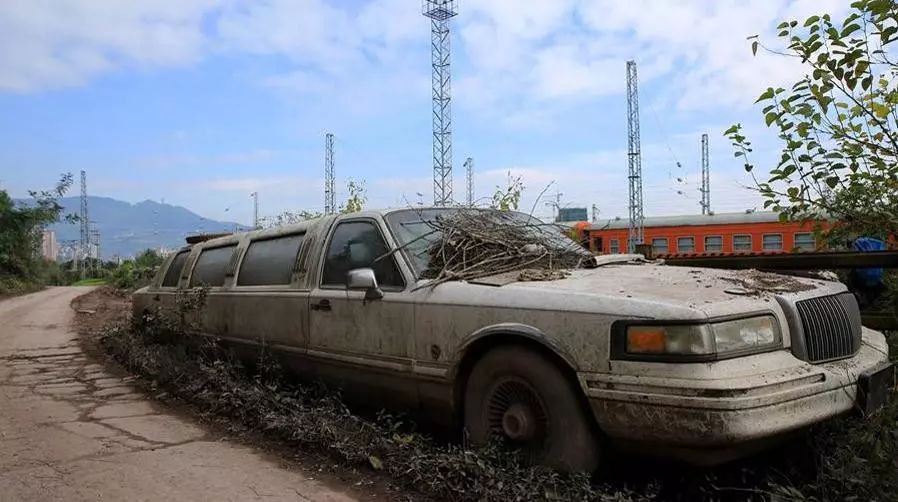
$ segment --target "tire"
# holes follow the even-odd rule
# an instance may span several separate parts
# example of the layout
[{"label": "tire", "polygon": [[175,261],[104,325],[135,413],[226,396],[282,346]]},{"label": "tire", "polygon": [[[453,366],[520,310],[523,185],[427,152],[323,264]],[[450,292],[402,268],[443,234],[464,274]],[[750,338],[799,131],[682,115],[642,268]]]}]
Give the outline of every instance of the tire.
[{"label": "tire", "polygon": [[467,381],[464,399],[464,422],[470,441],[477,446],[497,439],[520,452],[526,461],[550,466],[566,472],[593,472],[599,467],[600,447],[592,417],[587,416],[573,384],[550,359],[527,347],[510,345],[495,348],[482,357],[475,365]]}]

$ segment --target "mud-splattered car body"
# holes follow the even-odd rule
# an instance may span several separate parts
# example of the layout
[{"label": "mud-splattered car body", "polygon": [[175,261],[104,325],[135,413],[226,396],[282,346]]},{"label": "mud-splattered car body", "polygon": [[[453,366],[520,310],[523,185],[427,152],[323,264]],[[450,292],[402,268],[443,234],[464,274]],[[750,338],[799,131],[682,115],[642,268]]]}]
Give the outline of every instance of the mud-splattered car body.
[{"label": "mud-splattered car body", "polygon": [[[739,455],[768,440],[862,406],[876,407],[890,378],[887,344],[881,334],[861,327],[856,302],[841,283],[761,274],[667,266],[630,257],[601,257],[605,263],[592,269],[572,270],[566,279],[522,282],[506,275],[472,282],[452,281],[428,288],[408,241],[409,209],[330,216],[293,225],[221,237],[186,248],[169,258],[152,285],[134,293],[134,314],[174,307],[176,293],[200,284],[197,274],[214,278],[200,316],[203,332],[246,347],[265,346],[282,357],[295,371],[340,386],[348,397],[378,406],[415,411],[438,422],[457,423],[462,415],[467,379],[482,357],[499,346],[522,345],[544,354],[569,378],[603,436],[627,445],[643,445],[696,461],[715,462]],[[664,353],[683,326],[719,346],[718,329],[735,350],[696,354]],[[390,271],[375,266],[380,285],[356,290],[353,284],[332,284],[365,260],[389,263]],[[353,250],[358,243],[342,234],[352,230],[377,233],[387,254]],[[288,270],[267,274],[254,269],[284,259],[261,256],[263,243],[271,249],[281,246],[290,257]],[[747,347],[731,341],[748,333],[771,339]],[[367,256],[344,267],[329,264],[344,258],[341,252]],[[206,255],[218,254],[218,274],[208,275]],[[739,323],[763,323],[756,333]]]}]

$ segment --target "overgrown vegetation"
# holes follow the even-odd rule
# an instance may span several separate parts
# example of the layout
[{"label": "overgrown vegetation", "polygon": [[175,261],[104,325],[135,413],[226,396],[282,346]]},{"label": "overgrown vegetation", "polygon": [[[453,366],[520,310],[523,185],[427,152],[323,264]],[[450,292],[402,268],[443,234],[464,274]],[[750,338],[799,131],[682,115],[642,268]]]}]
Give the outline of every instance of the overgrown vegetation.
[{"label": "overgrown vegetation", "polygon": [[[758,99],[767,125],[776,129],[783,145],[779,162],[770,172],[767,180],[758,182],[757,188],[765,199],[764,206],[779,212],[784,219],[816,219],[829,217],[840,223],[823,231],[833,241],[838,242],[861,235],[887,239],[898,234],[898,64],[895,60],[895,42],[898,38],[898,4],[893,0],[860,0],[852,3],[850,13],[839,23],[828,14],[814,15],[803,21],[785,21],[778,26],[782,49],[769,47],[756,37],[751,37],[753,53],[760,49],[800,61],[808,73],[789,88],[768,88]],[[743,159],[746,171],[753,172],[755,167],[749,158],[753,147],[737,123],[724,133],[733,141],[736,156]]]},{"label": "overgrown vegetation", "polygon": [[[0,294],[25,292],[40,288],[44,284],[51,283],[58,279],[60,271],[56,263],[49,263],[41,257],[40,250],[43,228],[62,219],[63,207],[57,202],[72,185],[72,174],[63,174],[53,189],[41,191],[29,191],[32,201],[28,204],[17,204],[5,190],[0,190]],[[73,223],[77,218],[70,215],[63,218]]]},{"label": "overgrown vegetation", "polygon": [[158,253],[151,249],[147,249],[135,258],[124,261],[109,273],[109,281],[112,286],[120,289],[133,290],[148,285],[152,280],[158,268],[162,265],[163,257]]},{"label": "overgrown vegetation", "polygon": [[481,501],[486,500],[526,501],[535,499],[623,501],[648,499],[629,490],[594,484],[586,475],[566,476],[545,468],[522,465],[516,456],[493,447],[475,451],[456,444],[440,444],[428,436],[414,431],[410,424],[386,413],[367,419],[351,412],[337,393],[321,385],[301,385],[291,379],[272,358],[265,353],[252,365],[246,365],[215,340],[197,336],[191,328],[191,313],[203,300],[204,292],[198,291],[182,295],[176,315],[164,316],[157,313],[146,316],[132,327],[122,325],[109,328],[102,336],[102,344],[121,364],[172,395],[192,403],[203,411],[229,417],[249,427],[331,457],[350,466],[365,467],[386,473],[398,484],[439,500]]},{"label": "overgrown vegetation", "polygon": [[490,207],[505,211],[515,211],[519,209],[519,204],[525,188],[520,176],[513,176],[510,171],[507,174],[507,185],[504,187],[497,185],[494,193],[492,197]]}]

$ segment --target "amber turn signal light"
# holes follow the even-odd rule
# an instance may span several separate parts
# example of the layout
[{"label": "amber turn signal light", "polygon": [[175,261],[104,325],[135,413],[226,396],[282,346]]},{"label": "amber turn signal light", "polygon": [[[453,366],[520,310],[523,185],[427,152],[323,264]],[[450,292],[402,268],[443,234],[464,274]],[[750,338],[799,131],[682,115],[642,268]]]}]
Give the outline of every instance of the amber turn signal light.
[{"label": "amber turn signal light", "polygon": [[666,330],[662,327],[630,327],[627,331],[627,351],[631,353],[664,353],[666,346]]}]

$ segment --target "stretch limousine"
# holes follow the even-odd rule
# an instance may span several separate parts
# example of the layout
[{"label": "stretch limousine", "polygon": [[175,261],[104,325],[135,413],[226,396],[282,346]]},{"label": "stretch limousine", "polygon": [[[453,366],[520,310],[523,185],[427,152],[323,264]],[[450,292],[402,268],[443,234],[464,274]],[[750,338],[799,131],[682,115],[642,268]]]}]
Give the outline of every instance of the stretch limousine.
[{"label": "stretch limousine", "polygon": [[[209,289],[200,317],[202,333],[247,348],[264,346],[284,359],[300,377],[319,379],[342,389],[346,398],[389,409],[404,410],[464,428],[475,444],[500,437],[539,462],[569,470],[593,470],[612,446],[636,447],[696,462],[713,463],[735,458],[790,432],[858,408],[870,412],[883,404],[894,379],[884,335],[862,327],[856,301],[841,283],[766,274],[666,266],[630,255],[589,257],[595,263],[554,280],[500,280],[450,281],[430,286],[425,278],[433,236],[427,222],[459,209],[435,208],[373,211],[327,216],[297,224],[223,236],[188,246],[169,257],[152,284],[134,293],[134,315],[174,309],[177,292],[202,286]],[[509,225],[527,216],[503,212]]]}]

